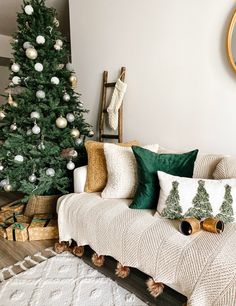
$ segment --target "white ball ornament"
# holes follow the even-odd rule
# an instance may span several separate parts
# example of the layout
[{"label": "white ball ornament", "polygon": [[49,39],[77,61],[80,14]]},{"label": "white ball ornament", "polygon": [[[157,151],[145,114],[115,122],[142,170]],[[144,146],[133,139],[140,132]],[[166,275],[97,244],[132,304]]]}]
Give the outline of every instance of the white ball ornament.
[{"label": "white ball ornament", "polygon": [[72,122],[75,120],[75,116],[71,113],[68,113],[66,116],[67,121],[71,123]]},{"label": "white ball ornament", "polygon": [[32,183],[34,183],[35,182],[37,178],[35,174],[33,174],[29,176],[28,180]]},{"label": "white ball ornament", "polygon": [[75,168],[75,164],[71,161],[70,160],[67,164],[67,169],[69,170],[73,170]]},{"label": "white ball ornament", "polygon": [[44,36],[40,35],[36,37],[36,40],[37,44],[44,44],[45,43],[45,39]]},{"label": "white ball ornament", "polygon": [[0,165],[0,171],[3,171],[4,169],[4,167],[1,163]]},{"label": "white ball ornament", "polygon": [[35,111],[33,113],[32,111],[30,115],[31,119],[39,119],[40,117],[40,116],[39,112]]},{"label": "white ball ornament", "polygon": [[28,57],[28,58],[33,60],[37,58],[38,54],[36,49],[32,47],[31,48],[27,48],[25,52],[27,57]]},{"label": "white ball ornament", "polygon": [[11,70],[16,73],[19,72],[20,68],[20,65],[16,63],[13,63],[11,67]]},{"label": "white ball ornament", "polygon": [[43,65],[40,63],[36,63],[34,66],[35,70],[39,72],[42,72],[43,70]]},{"label": "white ball ornament", "polygon": [[40,150],[44,150],[45,148],[45,146],[43,142],[41,142],[38,146],[39,151]]},{"label": "white ball ornament", "polygon": [[12,190],[12,186],[10,184],[6,184],[4,187],[4,191],[7,192],[11,192]]},{"label": "white ball ornament", "polygon": [[54,85],[58,85],[60,82],[59,78],[55,77],[52,77],[51,79],[51,83]]},{"label": "white ball ornament", "polygon": [[24,43],[23,46],[24,49],[33,48],[32,44],[31,43],[27,41],[27,42]]},{"label": "white ball ornament", "polygon": [[12,79],[13,84],[15,85],[19,85],[21,80],[20,77],[16,76],[15,75]]},{"label": "white ball ornament", "polygon": [[12,131],[16,131],[17,129],[17,125],[18,124],[15,123],[11,124],[10,128]]},{"label": "white ball ornament", "polygon": [[2,110],[0,110],[0,120],[3,120],[6,116],[5,112]]},{"label": "white ball ornament", "polygon": [[79,138],[80,134],[80,131],[78,129],[74,128],[71,130],[71,136],[74,138]]},{"label": "white ball ornament", "polygon": [[67,121],[64,117],[60,116],[61,117],[57,118],[56,122],[56,126],[61,129],[64,129],[67,125]]},{"label": "white ball ornament", "polygon": [[63,41],[59,39],[56,40],[56,45],[59,45],[61,48],[63,45]]},{"label": "white ball ornament", "polygon": [[67,63],[66,65],[66,69],[71,72],[74,70],[72,64],[73,63]]},{"label": "white ball ornament", "polygon": [[63,95],[63,100],[66,102],[70,101],[70,95],[66,93]]},{"label": "white ball ornament", "polygon": [[36,135],[38,135],[41,131],[40,127],[39,127],[36,123],[32,129],[32,133]]},{"label": "white ball ornament", "polygon": [[0,181],[0,187],[3,187],[8,184],[8,180],[6,179],[2,179],[4,180]]},{"label": "white ball ornament", "polygon": [[60,51],[61,50],[61,46],[60,46],[56,44],[55,43],[54,48],[56,51]]},{"label": "white ball ornament", "polygon": [[14,161],[17,163],[23,163],[24,159],[25,158],[21,155],[17,155],[14,157]]},{"label": "white ball ornament", "polygon": [[89,137],[93,137],[94,135],[94,131],[90,130],[88,133],[88,135]]},{"label": "white ball ornament", "polygon": [[75,144],[78,146],[80,146],[83,142],[84,141],[80,138],[78,138],[75,140]]},{"label": "white ball ornament", "polygon": [[33,7],[30,5],[26,5],[24,8],[25,13],[28,15],[32,15],[34,11]]},{"label": "white ball ornament", "polygon": [[50,176],[51,177],[55,176],[55,170],[52,168],[48,168],[46,171],[46,175]]},{"label": "white ball ornament", "polygon": [[36,97],[39,99],[44,99],[45,97],[45,92],[42,90],[38,90],[36,93]]}]

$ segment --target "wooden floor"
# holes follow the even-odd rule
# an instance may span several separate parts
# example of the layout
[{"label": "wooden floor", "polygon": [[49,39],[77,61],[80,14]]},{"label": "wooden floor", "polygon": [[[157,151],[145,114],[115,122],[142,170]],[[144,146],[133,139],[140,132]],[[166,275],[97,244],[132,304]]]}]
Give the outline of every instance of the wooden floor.
[{"label": "wooden floor", "polygon": [[[7,266],[12,265],[19,261],[23,260],[26,256],[31,256],[36,253],[46,248],[54,245],[55,241],[55,240],[32,241],[32,242],[28,241],[24,242],[9,241],[3,238],[0,238],[0,269]],[[22,196],[20,194],[12,193],[0,193],[0,206],[4,205],[4,204],[18,199]]]}]

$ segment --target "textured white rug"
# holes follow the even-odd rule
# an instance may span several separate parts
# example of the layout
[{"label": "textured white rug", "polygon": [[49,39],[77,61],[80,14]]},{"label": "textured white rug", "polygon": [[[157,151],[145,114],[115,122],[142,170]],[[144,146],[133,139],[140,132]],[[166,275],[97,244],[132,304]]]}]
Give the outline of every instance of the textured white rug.
[{"label": "textured white rug", "polygon": [[32,268],[0,283],[0,306],[11,306],[15,305],[22,306],[74,306],[142,306],[146,304],[131,293],[119,286],[118,284],[97,271],[86,264],[80,259],[67,252],[46,260]]}]

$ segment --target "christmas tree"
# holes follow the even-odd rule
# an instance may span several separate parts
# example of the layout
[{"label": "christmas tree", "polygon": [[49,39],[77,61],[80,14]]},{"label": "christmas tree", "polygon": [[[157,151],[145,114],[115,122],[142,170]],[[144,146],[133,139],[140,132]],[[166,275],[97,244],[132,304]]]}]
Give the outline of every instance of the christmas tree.
[{"label": "christmas tree", "polygon": [[18,30],[13,37],[13,58],[11,66],[10,83],[5,95],[8,101],[0,110],[0,119],[4,125],[0,132],[0,137],[3,141],[0,146],[0,187],[6,191],[20,191],[26,195],[25,201],[32,195],[47,195],[67,193],[71,190],[72,182],[72,170],[77,166],[83,165],[86,161],[86,155],[83,144],[85,136],[94,136],[90,126],[85,121],[84,116],[85,110],[79,94],[74,91],[76,84],[76,77],[69,59],[69,45],[58,29],[59,25],[55,9],[46,7],[45,0],[29,0],[24,2],[21,13],[17,14]]},{"label": "christmas tree", "polygon": [[196,196],[194,197],[192,201],[193,207],[189,208],[187,212],[185,213],[185,217],[194,217],[198,219],[212,217],[212,209],[211,204],[209,200],[209,195],[206,190],[205,187],[205,182],[201,180],[199,180],[198,183],[198,187]]},{"label": "christmas tree", "polygon": [[233,199],[231,193],[231,186],[227,185],[225,185],[225,189],[224,200],[220,208],[220,213],[216,215],[216,217],[225,223],[229,223],[234,221],[234,216],[233,218],[234,213],[232,203],[233,205]]},{"label": "christmas tree", "polygon": [[178,190],[178,185],[180,184],[176,181],[172,182],[172,188],[169,195],[168,196],[165,203],[167,207],[163,210],[161,214],[163,218],[164,217],[170,219],[178,219],[182,217],[181,212],[182,214],[182,209],[179,203],[180,202],[180,198]]}]

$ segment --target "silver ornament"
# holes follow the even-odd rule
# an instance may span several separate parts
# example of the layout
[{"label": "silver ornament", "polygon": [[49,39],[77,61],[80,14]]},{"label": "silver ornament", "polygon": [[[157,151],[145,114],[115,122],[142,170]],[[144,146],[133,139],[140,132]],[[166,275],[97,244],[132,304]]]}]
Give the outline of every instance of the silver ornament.
[{"label": "silver ornament", "polygon": [[40,116],[39,112],[35,111],[33,111],[33,113],[32,111],[30,115],[31,119],[39,119],[40,117]]},{"label": "silver ornament", "polygon": [[49,177],[54,177],[55,175],[55,170],[52,168],[48,168],[46,171],[46,175],[51,176]]},{"label": "silver ornament", "polygon": [[59,45],[61,48],[63,45],[63,41],[59,39],[56,40],[56,45]]},{"label": "silver ornament", "polygon": [[70,95],[66,93],[63,95],[63,100],[66,102],[70,101]]},{"label": "silver ornament", "polygon": [[20,65],[16,63],[13,63],[11,67],[11,70],[16,73],[19,72],[20,68]]},{"label": "silver ornament", "polygon": [[4,187],[5,185],[9,183],[7,179],[2,179],[4,180],[0,181],[0,187]]},{"label": "silver ornament", "polygon": [[36,135],[38,135],[41,131],[40,127],[35,123],[34,127],[32,129],[32,133]]},{"label": "silver ornament", "polygon": [[15,85],[19,85],[21,80],[20,77],[16,76],[15,75],[12,79],[13,84]]},{"label": "silver ornament", "polygon": [[55,77],[52,77],[51,79],[51,83],[54,85],[58,85],[60,82],[59,78]]},{"label": "silver ornament", "polygon": [[34,48],[31,43],[27,41],[27,42],[24,43],[23,46],[24,49]]},{"label": "silver ornament", "polygon": [[60,116],[60,117],[56,119],[56,126],[61,129],[64,129],[67,125],[67,121],[64,117]]},{"label": "silver ornament", "polygon": [[76,119],[75,118],[74,114],[70,113],[69,112],[66,116],[67,121],[71,123],[72,122]]},{"label": "silver ornament", "polygon": [[78,129],[74,128],[71,130],[71,136],[74,138],[78,138],[80,135],[80,131]]},{"label": "silver ornament", "polygon": [[4,169],[4,167],[1,163],[0,165],[0,171],[3,171]]},{"label": "silver ornament", "polygon": [[89,137],[93,137],[94,135],[94,131],[90,130],[88,133],[88,135]]},{"label": "silver ornament", "polygon": [[5,192],[11,192],[12,190],[12,186],[10,184],[6,184],[4,187]]},{"label": "silver ornament", "polygon": [[17,125],[18,124],[14,123],[12,125],[11,123],[10,129],[13,131],[17,130]]},{"label": "silver ornament", "polygon": [[36,37],[36,40],[37,44],[44,44],[45,43],[45,39],[44,36],[40,35]]},{"label": "silver ornament", "polygon": [[56,44],[55,43],[54,48],[56,51],[60,51],[61,50],[61,46],[60,46]]},{"label": "silver ornament", "polygon": [[25,13],[28,15],[32,15],[34,11],[33,7],[30,5],[26,5],[24,8]]},{"label": "silver ornament", "polygon": [[39,72],[42,72],[43,70],[43,65],[40,63],[36,63],[34,66],[35,70]]},{"label": "silver ornament", "polygon": [[72,64],[70,62],[66,64],[66,69],[71,72],[74,70]]},{"label": "silver ornament", "polygon": [[29,176],[28,180],[32,183],[34,183],[35,182],[37,178],[35,174],[33,172],[33,174]]},{"label": "silver ornament", "polygon": [[44,99],[45,97],[45,92],[42,90],[38,90],[36,93],[36,97],[39,99]]},{"label": "silver ornament", "polygon": [[70,160],[67,164],[67,169],[69,170],[73,170],[75,168],[75,164],[71,161]]},{"label": "silver ornament", "polygon": [[24,161],[24,157],[21,155],[17,155],[14,157],[14,161],[17,163],[22,163]]},{"label": "silver ornament", "polygon": [[0,120],[3,120],[6,116],[5,112],[2,110],[0,110]]},{"label": "silver ornament", "polygon": [[28,48],[28,50],[27,48],[25,52],[26,54],[26,55],[28,58],[33,60],[37,58],[38,54],[37,50],[34,48]]},{"label": "silver ornament", "polygon": [[78,146],[80,146],[83,142],[84,141],[80,138],[78,138],[75,140],[75,144]]}]

